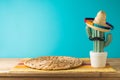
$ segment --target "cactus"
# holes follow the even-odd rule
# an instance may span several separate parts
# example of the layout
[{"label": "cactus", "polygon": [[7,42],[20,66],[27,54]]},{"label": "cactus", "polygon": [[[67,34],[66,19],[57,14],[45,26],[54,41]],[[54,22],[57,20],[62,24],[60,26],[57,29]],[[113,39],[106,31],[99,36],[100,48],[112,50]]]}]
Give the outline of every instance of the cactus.
[{"label": "cactus", "polygon": [[[105,33],[97,30],[95,30],[87,26],[86,29],[88,35],[90,39],[94,39],[93,42],[94,43],[93,47],[93,51],[96,52],[104,52],[104,47],[108,46],[112,39],[112,34],[108,33],[110,34],[105,35]],[[106,35],[106,39],[105,37]]]}]

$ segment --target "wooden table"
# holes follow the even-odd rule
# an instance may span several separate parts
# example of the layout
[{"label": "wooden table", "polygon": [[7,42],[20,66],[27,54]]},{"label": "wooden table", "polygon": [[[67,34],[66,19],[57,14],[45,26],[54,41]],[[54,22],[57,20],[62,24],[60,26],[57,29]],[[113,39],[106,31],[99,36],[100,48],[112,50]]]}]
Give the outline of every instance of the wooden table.
[{"label": "wooden table", "polygon": [[120,58],[114,59],[108,59],[108,61],[112,67],[113,66],[117,71],[117,72],[112,73],[104,72],[106,73],[100,72],[96,72],[92,73],[94,72],[90,73],[90,72],[88,73],[84,72],[86,73],[79,72],[81,73],[77,73],[61,74],[62,73],[58,74],[60,73],[56,74],[48,74],[32,73],[10,73],[9,70],[17,64],[21,59],[15,58],[0,58],[0,80],[120,80]]}]

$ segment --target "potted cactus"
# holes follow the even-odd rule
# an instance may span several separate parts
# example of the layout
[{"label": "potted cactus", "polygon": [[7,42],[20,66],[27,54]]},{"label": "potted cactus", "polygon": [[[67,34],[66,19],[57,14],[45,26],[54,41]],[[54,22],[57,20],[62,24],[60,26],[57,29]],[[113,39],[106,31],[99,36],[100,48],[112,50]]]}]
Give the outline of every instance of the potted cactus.
[{"label": "potted cactus", "polygon": [[99,11],[96,17],[94,18],[96,19],[92,18],[85,18],[85,22],[87,26],[86,25],[86,30],[89,38],[92,42],[93,40],[93,49],[94,50],[90,51],[90,56],[91,66],[94,67],[104,67],[106,66],[107,52],[104,51],[104,48],[109,45],[112,39],[112,34],[110,33],[106,34],[105,32],[109,32],[112,28],[113,30],[113,26],[110,24],[106,22],[106,15],[104,11]]}]

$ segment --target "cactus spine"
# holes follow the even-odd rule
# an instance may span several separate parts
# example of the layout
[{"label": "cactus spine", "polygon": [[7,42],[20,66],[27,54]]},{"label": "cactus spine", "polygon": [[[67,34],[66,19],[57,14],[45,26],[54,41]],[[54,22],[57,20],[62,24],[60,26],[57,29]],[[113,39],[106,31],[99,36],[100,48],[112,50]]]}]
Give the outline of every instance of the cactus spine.
[{"label": "cactus spine", "polygon": [[[91,29],[91,28],[87,26],[86,29],[88,36],[93,38],[97,37],[98,38],[104,39],[105,40],[93,40],[94,45],[93,46],[93,51],[96,52],[104,52],[104,47],[108,46],[112,39],[112,34],[108,33],[110,34],[105,35],[105,33],[97,30]],[[105,37],[106,37],[107,38],[105,38]]]}]

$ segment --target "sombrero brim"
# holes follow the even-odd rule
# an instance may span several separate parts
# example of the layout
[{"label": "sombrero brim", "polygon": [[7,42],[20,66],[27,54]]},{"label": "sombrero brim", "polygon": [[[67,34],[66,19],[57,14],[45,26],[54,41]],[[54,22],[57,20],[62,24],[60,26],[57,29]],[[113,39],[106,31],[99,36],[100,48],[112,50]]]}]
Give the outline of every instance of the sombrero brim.
[{"label": "sombrero brim", "polygon": [[[87,26],[99,31],[102,31],[102,32],[108,32],[113,29],[113,26],[107,22],[106,22],[106,26],[101,26],[101,25],[95,24],[93,22],[94,21],[94,18],[85,18],[85,22]],[[106,27],[107,26],[107,27]]]}]

